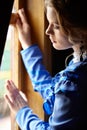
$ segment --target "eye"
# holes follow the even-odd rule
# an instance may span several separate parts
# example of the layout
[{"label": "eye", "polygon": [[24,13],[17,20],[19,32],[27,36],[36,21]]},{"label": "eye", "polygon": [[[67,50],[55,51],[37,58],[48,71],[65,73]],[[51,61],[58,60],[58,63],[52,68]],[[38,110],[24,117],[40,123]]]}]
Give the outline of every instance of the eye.
[{"label": "eye", "polygon": [[58,24],[54,23],[54,29],[59,29],[60,27]]}]

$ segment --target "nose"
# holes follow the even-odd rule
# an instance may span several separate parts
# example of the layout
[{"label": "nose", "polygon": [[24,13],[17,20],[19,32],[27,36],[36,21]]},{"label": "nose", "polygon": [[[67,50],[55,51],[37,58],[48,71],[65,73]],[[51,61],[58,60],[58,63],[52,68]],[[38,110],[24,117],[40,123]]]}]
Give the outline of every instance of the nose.
[{"label": "nose", "polygon": [[47,28],[45,34],[46,32],[46,36],[47,35],[53,34],[53,29],[51,25],[50,24]]}]

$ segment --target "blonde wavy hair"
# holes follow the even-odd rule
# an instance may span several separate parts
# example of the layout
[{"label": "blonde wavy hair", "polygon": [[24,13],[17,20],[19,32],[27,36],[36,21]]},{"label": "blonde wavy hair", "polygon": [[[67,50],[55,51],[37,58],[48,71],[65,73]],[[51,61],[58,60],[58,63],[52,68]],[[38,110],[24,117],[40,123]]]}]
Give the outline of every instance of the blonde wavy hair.
[{"label": "blonde wavy hair", "polygon": [[73,44],[79,43],[80,44],[83,46],[84,46],[85,49],[87,49],[87,12],[86,1],[84,0],[45,0],[45,7],[46,9],[48,5],[49,6],[53,7],[56,11],[58,15],[58,22],[60,25],[63,32],[67,34],[66,35],[68,36],[69,41]]}]

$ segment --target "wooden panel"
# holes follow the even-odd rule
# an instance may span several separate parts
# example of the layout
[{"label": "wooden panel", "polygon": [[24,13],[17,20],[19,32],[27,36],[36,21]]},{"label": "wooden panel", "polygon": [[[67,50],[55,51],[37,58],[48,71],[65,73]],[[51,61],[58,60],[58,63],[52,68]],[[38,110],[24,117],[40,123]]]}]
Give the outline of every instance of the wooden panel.
[{"label": "wooden panel", "polygon": [[[34,0],[30,1],[32,0],[28,0],[25,7],[26,12],[28,19],[33,31],[32,32],[33,35],[34,33],[33,38],[33,42],[37,42],[42,50],[44,51],[44,17],[43,0],[38,1]],[[32,88],[31,82],[30,81],[27,75],[27,73],[25,79],[26,77],[26,79],[24,86],[25,86],[25,83],[26,85],[26,86],[25,90],[24,90],[28,98],[30,107],[31,107],[36,114],[38,114],[39,117],[43,119],[44,119],[44,115],[42,107],[42,100],[39,94],[34,92]],[[26,84],[26,80],[27,81],[28,81],[27,84]]]},{"label": "wooden panel", "polygon": [[[45,35],[45,30],[46,22],[44,14],[44,1],[42,0],[27,0],[26,3],[25,8],[28,19],[29,22],[31,26],[33,31],[32,30],[33,38],[33,42],[38,43],[39,46],[43,53],[44,57],[44,64],[49,71],[51,71],[51,61],[50,54],[51,50],[50,43],[48,39]],[[40,95],[37,93],[33,92],[32,87],[30,84],[31,82],[29,81],[25,91],[29,100],[29,104],[30,106],[38,116],[42,119],[44,119],[44,114],[42,104],[43,106],[43,100],[42,100]],[[29,78],[27,76],[27,82]],[[49,54],[49,59],[48,57]],[[29,86],[30,86],[31,86],[30,88]]]},{"label": "wooden panel", "polygon": [[44,51],[44,1],[42,0],[34,0],[30,1],[32,0],[27,0],[27,3],[25,7],[27,13],[28,19],[33,31],[32,32],[33,36],[33,40],[34,42],[38,42],[38,43],[43,51]]}]

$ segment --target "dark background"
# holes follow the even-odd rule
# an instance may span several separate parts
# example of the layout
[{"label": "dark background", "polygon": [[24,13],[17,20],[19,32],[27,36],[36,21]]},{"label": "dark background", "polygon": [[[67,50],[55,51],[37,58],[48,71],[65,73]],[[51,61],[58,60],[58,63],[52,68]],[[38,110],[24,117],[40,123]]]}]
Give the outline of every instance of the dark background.
[{"label": "dark background", "polygon": [[14,0],[0,0],[0,66],[1,64],[2,56],[4,51],[5,43],[8,29],[9,21],[10,21],[11,13],[13,5]]}]

